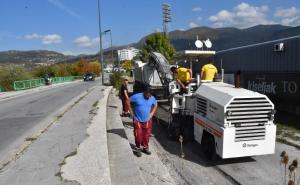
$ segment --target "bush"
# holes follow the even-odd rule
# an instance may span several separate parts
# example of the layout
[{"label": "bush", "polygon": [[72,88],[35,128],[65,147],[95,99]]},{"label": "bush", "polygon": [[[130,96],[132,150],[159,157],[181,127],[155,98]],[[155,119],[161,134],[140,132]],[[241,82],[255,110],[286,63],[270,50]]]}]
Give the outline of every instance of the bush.
[{"label": "bush", "polygon": [[27,71],[23,67],[15,65],[4,65],[0,66],[0,86],[2,86],[6,92],[7,91],[13,90],[13,83],[14,81],[31,79],[32,77],[32,75]]},{"label": "bush", "polygon": [[119,90],[122,84],[124,79],[123,78],[121,73],[119,72],[115,72],[111,75],[110,76],[110,84],[115,88]]},{"label": "bush", "polygon": [[101,67],[98,61],[89,62],[83,59],[78,62],[73,64],[55,64],[48,66],[42,66],[35,68],[32,72],[32,74],[36,77],[42,77],[46,74],[50,75],[52,77],[71,76],[81,76],[85,74],[87,72],[91,72],[98,76],[99,76]]}]

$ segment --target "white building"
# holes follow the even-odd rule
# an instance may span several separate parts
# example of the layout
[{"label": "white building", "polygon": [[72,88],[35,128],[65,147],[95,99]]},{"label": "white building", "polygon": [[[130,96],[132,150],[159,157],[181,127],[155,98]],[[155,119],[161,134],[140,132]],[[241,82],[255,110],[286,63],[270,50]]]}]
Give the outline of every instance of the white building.
[{"label": "white building", "polygon": [[125,49],[119,50],[118,51],[118,57],[119,61],[130,60],[134,59],[133,58],[133,57],[137,56],[140,50],[137,49],[133,47],[130,47]]}]

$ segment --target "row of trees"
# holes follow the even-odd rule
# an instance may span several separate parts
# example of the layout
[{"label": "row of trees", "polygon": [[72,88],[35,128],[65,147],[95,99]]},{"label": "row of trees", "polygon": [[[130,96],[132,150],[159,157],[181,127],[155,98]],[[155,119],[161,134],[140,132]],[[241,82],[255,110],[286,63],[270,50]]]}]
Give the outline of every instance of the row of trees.
[{"label": "row of trees", "polygon": [[91,72],[98,76],[100,73],[100,69],[101,71],[100,65],[98,61],[95,61],[89,62],[83,59],[82,58],[79,62],[72,64],[56,64],[48,66],[42,66],[35,68],[31,70],[28,70],[21,66],[13,65],[0,65],[0,85],[4,90],[8,91],[13,89],[13,83],[14,81],[31,79],[40,78],[44,77],[46,73],[47,74],[51,77],[72,76],[81,76],[85,73],[87,72]]},{"label": "row of trees", "polygon": [[49,66],[41,66],[37,68],[35,68],[32,72],[33,76],[38,77],[42,77],[46,74],[47,74],[53,77],[60,76],[80,76],[87,72],[91,72],[95,74],[95,75],[99,75],[101,70],[100,65],[98,61],[88,62],[85,60],[81,59],[79,62],[72,64],[56,64]]}]

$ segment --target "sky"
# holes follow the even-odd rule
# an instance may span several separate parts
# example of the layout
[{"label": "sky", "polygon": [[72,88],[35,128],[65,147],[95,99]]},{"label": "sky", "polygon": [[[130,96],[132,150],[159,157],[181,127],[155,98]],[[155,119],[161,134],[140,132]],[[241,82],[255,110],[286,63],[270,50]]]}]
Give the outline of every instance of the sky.
[{"label": "sky", "polygon": [[[162,4],[167,3],[171,5],[172,22],[169,25],[169,30],[186,30],[197,26],[220,27],[234,27],[242,29],[261,24],[279,24],[291,26],[300,26],[300,0],[100,0],[101,19],[102,31],[112,30],[103,35],[103,47],[106,48],[110,46],[110,33],[112,37],[112,45],[115,46],[127,44],[139,41],[143,37],[150,33],[162,30]],[[51,50],[60,52],[68,55],[87,54],[95,53],[99,51],[99,24],[98,17],[97,0],[0,0],[0,51],[13,50]]]}]

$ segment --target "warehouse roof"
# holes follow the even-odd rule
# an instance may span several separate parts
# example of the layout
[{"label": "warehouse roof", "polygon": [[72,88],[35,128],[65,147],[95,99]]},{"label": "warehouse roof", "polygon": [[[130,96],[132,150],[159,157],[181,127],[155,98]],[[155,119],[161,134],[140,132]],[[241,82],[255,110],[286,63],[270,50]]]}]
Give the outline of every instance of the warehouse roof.
[{"label": "warehouse roof", "polygon": [[221,53],[231,51],[242,49],[252,47],[259,46],[267,44],[271,44],[274,43],[274,44],[278,42],[282,42],[288,40],[299,38],[300,38],[300,35],[295,36],[289,37],[288,37],[275,40],[263,42],[254,44],[247,45],[233,48],[222,50],[221,50],[217,52],[218,54]]},{"label": "warehouse roof", "polygon": [[207,58],[215,55],[216,53],[216,51],[206,50],[182,50],[184,51],[179,51],[175,53],[174,58],[178,60],[179,59],[196,59]]}]

